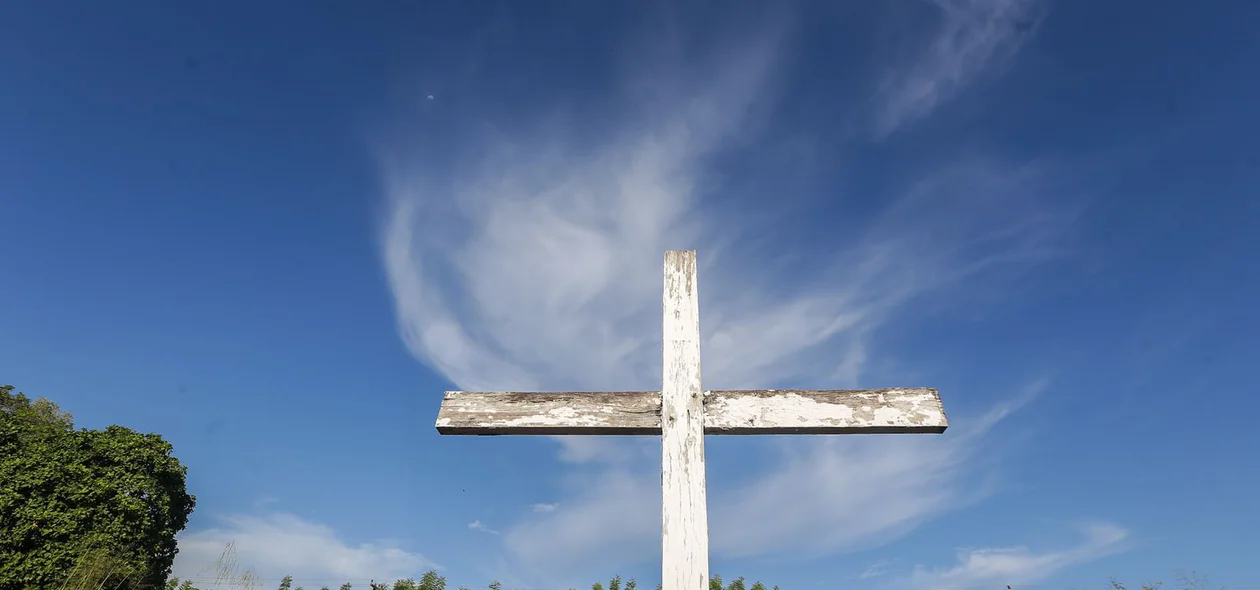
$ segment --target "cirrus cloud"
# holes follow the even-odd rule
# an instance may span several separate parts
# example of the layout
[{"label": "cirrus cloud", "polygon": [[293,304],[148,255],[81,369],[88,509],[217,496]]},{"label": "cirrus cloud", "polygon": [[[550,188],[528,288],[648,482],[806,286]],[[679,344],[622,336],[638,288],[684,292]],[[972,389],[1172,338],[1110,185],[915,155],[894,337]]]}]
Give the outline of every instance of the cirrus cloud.
[{"label": "cirrus cloud", "polygon": [[955,588],[973,588],[1014,583],[1022,585],[1036,583],[1069,566],[1095,560],[1124,551],[1129,534],[1128,530],[1116,524],[1107,522],[1093,522],[1076,527],[1084,538],[1076,545],[1058,549],[1035,551],[1024,546],[966,549],[957,551],[957,564],[947,568],[916,568],[909,580],[910,586],[932,590],[949,590]]},{"label": "cirrus cloud", "polygon": [[1029,39],[1041,20],[1045,6],[1044,0],[929,0],[938,18],[937,27],[918,54],[907,66],[889,69],[879,89],[879,105],[874,122],[877,136],[886,137],[901,128],[925,117],[984,73],[1005,66]]}]

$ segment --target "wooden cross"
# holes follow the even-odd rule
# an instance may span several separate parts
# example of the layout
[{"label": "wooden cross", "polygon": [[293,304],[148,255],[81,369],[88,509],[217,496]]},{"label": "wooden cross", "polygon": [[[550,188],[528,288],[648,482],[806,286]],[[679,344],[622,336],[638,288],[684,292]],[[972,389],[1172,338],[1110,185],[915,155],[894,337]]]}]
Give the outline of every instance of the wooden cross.
[{"label": "wooden cross", "polygon": [[666,251],[664,262],[662,391],[639,392],[445,392],[435,427],[443,435],[662,435],[662,590],[708,590],[708,532],[704,456],[704,434],[847,434],[870,433],[944,433],[948,424],[937,390],[929,388],[812,391],[773,390],[702,391],[701,382],[699,313],[695,251]]}]

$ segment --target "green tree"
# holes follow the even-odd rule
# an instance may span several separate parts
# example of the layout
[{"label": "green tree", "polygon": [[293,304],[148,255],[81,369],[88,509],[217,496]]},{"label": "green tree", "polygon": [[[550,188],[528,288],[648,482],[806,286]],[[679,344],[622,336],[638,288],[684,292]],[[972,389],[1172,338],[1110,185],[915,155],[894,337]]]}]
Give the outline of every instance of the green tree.
[{"label": "green tree", "polygon": [[285,575],[281,580],[277,590],[290,590],[292,586],[293,580],[293,576]]},{"label": "green tree", "polygon": [[166,583],[165,590],[199,590],[192,584],[191,580],[181,580],[177,577],[170,577]]},{"label": "green tree", "polygon": [[46,399],[31,400],[8,385],[0,387],[0,588],[50,590],[82,584],[82,575],[94,575],[101,560],[113,562],[96,584],[119,589],[164,588],[177,549],[174,536],[185,527],[196,500],[186,492],[186,469],[171,454],[172,446],[156,434],[143,434],[115,425],[102,430],[74,430],[71,416]]},{"label": "green tree", "polygon": [[1,385],[0,390],[0,412],[14,424],[22,424],[23,428],[13,434],[21,440],[27,441],[59,434],[73,429],[73,418],[70,413],[62,411],[55,403],[43,398],[31,400],[21,392],[14,393],[13,385]]},{"label": "green tree", "polygon": [[729,583],[726,590],[746,590],[745,584],[745,580],[743,577],[739,577]]},{"label": "green tree", "polygon": [[441,576],[434,570],[429,570],[423,574],[416,590],[446,590],[447,583],[445,577]]}]

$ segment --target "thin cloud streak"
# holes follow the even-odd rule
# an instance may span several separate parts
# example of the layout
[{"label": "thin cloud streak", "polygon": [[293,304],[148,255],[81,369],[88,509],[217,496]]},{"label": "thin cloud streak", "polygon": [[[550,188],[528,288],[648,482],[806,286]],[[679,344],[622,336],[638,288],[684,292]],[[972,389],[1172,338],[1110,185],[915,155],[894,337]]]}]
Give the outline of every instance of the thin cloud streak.
[{"label": "thin cloud streak", "polygon": [[880,577],[886,574],[891,563],[889,560],[880,560],[868,566],[862,573],[858,575],[858,579],[865,580]]},{"label": "thin cloud streak", "polygon": [[956,563],[953,567],[929,569],[918,567],[909,578],[909,586],[925,590],[944,590],[1013,584],[1021,585],[1038,582],[1070,566],[1095,560],[1120,553],[1127,549],[1128,530],[1114,523],[1097,522],[1078,526],[1083,538],[1076,546],[1054,550],[1035,552],[1024,546],[959,550]]},{"label": "thin cloud streak", "polygon": [[1045,0],[931,0],[931,4],[939,11],[940,22],[931,40],[909,67],[900,68],[889,73],[878,91],[879,104],[875,121],[876,136],[884,138],[909,124],[924,118],[942,103],[950,99],[984,72],[1002,68],[1016,54],[1033,34],[1041,18]]}]

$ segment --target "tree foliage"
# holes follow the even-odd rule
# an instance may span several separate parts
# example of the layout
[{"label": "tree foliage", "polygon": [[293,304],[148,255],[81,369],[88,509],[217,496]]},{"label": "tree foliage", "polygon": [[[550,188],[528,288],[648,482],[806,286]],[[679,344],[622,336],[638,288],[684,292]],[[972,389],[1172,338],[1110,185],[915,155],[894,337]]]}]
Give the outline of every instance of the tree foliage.
[{"label": "tree foliage", "polygon": [[[141,433],[115,425],[102,430],[74,429],[72,416],[47,399],[32,400],[7,385],[0,387],[0,588],[60,589],[72,582],[78,587],[102,585],[117,589],[163,588],[177,551],[175,535],[185,527],[196,500],[186,492],[186,469],[172,454],[172,447],[158,435]],[[95,584],[79,579],[96,575]]]}]

